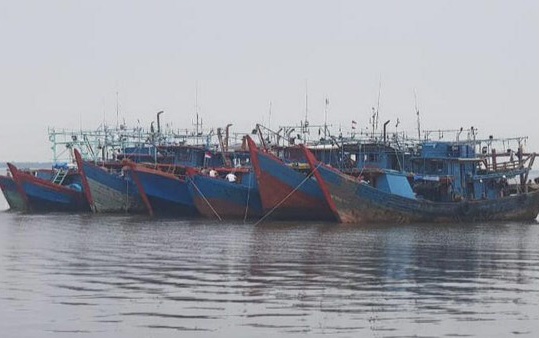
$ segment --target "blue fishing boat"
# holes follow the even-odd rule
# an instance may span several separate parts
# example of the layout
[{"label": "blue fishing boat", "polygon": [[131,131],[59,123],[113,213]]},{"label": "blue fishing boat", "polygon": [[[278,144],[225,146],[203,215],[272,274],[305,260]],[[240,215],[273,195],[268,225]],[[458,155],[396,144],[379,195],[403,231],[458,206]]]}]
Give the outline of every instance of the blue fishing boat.
[{"label": "blue fishing boat", "polygon": [[[235,167],[245,165],[248,160],[249,153],[241,150],[235,151],[229,151],[227,136],[222,140],[220,128],[216,131],[219,137],[219,151],[210,148],[207,144],[202,146],[190,145],[160,146],[160,151],[174,158],[174,166],[169,169],[163,166],[164,171],[169,171],[174,175],[168,175],[169,179],[175,179],[175,183],[182,186],[175,189],[175,195],[169,193],[165,194],[156,187],[153,194],[160,194],[169,198],[175,196],[176,210],[184,210],[183,213],[187,212],[186,207],[191,208],[196,207],[197,213],[207,217],[220,219],[227,218],[238,218],[257,217],[261,214],[260,202],[255,180],[250,169]],[[232,175],[232,171],[236,178],[234,183],[223,179],[226,174]],[[145,176],[138,175],[142,183]],[[210,168],[215,177],[209,176]],[[145,186],[146,194],[150,195]],[[189,173],[187,178],[183,175]]]},{"label": "blue fishing boat", "polygon": [[83,160],[79,151],[75,148],[74,153],[77,164],[81,174],[81,179],[86,197],[93,212],[106,213],[122,212],[143,213],[147,212],[147,203],[144,202],[139,192],[136,184],[124,168],[123,164],[118,162],[95,164],[89,161]]},{"label": "blue fishing boat", "polygon": [[0,187],[9,206],[10,210],[15,211],[23,211],[25,207],[25,203],[22,196],[18,190],[15,182],[11,174],[7,175],[0,175]]},{"label": "blue fishing boat", "polygon": [[159,156],[155,159],[166,159],[165,163],[160,162],[146,163],[136,163],[132,161],[126,161],[126,167],[130,172],[133,179],[150,215],[183,216],[193,216],[198,214],[193,198],[188,188],[188,184],[186,180],[186,168],[201,168],[209,163],[209,161],[216,158],[212,152],[208,150],[207,145],[192,145],[181,144],[177,145],[161,145],[157,147]]},{"label": "blue fishing boat", "polygon": [[[247,135],[247,140],[250,152],[250,157],[257,180],[259,192],[264,214],[275,219],[298,220],[335,220],[335,215],[331,210],[320,187],[310,173],[310,170],[305,171],[298,165],[287,164],[274,155],[259,149],[251,138]],[[305,157],[296,159],[298,164],[305,162]],[[294,148],[303,151],[298,146]]]},{"label": "blue fishing boat", "polygon": [[147,209],[150,215],[187,216],[193,216],[198,214],[198,212],[188,187],[185,174],[186,167],[175,165],[171,165],[157,164],[153,165],[145,164],[137,164],[129,161],[127,169],[131,171],[131,175],[135,183],[140,194],[147,203]]},{"label": "blue fishing boat", "polygon": [[[201,215],[209,218],[226,219],[236,219],[257,218],[262,217],[263,213],[262,207],[255,175],[253,171],[249,168],[217,168],[215,178],[209,175],[192,169],[188,170],[189,188],[196,206]],[[230,177],[235,177],[234,181],[229,180]]]},{"label": "blue fishing boat", "polygon": [[[318,161],[310,151],[304,147],[305,156],[331,208],[336,211],[336,216],[343,222],[361,223],[382,222],[435,222],[503,220],[534,220],[539,212],[539,191],[528,191],[525,181],[515,193],[505,193],[502,181],[496,181],[496,177],[506,178],[527,173],[529,169],[521,165],[518,170],[508,169],[492,171],[488,169],[482,171],[475,165],[483,159],[476,158],[472,148],[464,144],[449,144],[441,142],[431,145],[438,155],[443,154],[445,158],[449,150],[455,161],[450,163],[447,159],[437,161],[436,171],[445,165],[449,168],[456,169],[449,163],[458,164],[458,170],[462,170],[462,175],[457,180],[449,176],[448,181],[455,183],[454,188],[445,190],[453,198],[434,200],[419,196],[413,190],[408,175],[401,172],[381,169],[367,180],[345,174]],[[432,151],[422,152],[424,162],[435,157]],[[428,180],[436,181],[434,176]],[[484,182],[493,177],[492,181]]]},{"label": "blue fishing boat", "polygon": [[48,177],[44,178],[34,174],[18,170],[15,165],[8,163],[8,166],[23,202],[23,210],[30,212],[44,212],[67,211],[74,212],[89,211],[89,205],[82,188],[81,177],[77,171],[67,167],[60,167],[48,173]]}]

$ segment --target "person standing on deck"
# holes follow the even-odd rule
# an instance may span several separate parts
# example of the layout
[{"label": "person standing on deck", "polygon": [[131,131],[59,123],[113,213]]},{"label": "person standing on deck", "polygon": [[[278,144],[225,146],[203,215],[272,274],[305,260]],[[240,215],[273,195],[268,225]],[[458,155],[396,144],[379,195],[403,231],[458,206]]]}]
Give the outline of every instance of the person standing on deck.
[{"label": "person standing on deck", "polygon": [[228,181],[232,183],[236,182],[237,177],[236,176],[234,173],[235,172],[229,172],[225,177]]}]

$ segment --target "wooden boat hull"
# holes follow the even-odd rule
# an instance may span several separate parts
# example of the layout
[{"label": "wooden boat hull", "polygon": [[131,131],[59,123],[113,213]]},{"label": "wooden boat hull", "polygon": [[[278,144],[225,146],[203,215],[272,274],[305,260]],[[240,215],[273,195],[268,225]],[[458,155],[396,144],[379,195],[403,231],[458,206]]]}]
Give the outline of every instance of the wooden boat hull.
[{"label": "wooden boat hull", "polygon": [[123,213],[127,212],[134,213],[143,213],[147,211],[139,193],[137,187],[130,177],[123,175],[119,172],[109,172],[106,168],[99,166],[87,161],[82,160],[79,152],[75,149],[75,155],[81,175],[87,198],[91,207],[92,211],[100,213]]},{"label": "wooden boat hull", "polygon": [[68,186],[59,185],[24,172],[19,171],[14,165],[7,163],[12,174],[18,190],[24,201],[24,210],[32,212],[76,212],[89,211],[89,205],[83,192]]},{"label": "wooden boat hull", "polygon": [[193,198],[188,188],[188,184],[186,180],[168,173],[134,164],[129,166],[133,173],[133,178],[141,194],[147,198],[148,207],[151,211],[150,214],[174,216],[193,216],[198,215],[198,211],[193,200]]},{"label": "wooden boat hull", "polygon": [[210,218],[230,219],[253,218],[257,218],[263,215],[262,207],[255,178],[252,173],[243,177],[242,183],[232,183],[220,178],[215,178],[199,174],[194,174],[189,177],[189,188],[193,197],[194,202],[201,215]]},{"label": "wooden boat hull", "polygon": [[501,220],[508,221],[525,221],[535,219],[539,212],[539,191],[495,199],[489,199],[454,202],[438,202],[409,198],[382,191],[359,181],[355,178],[346,175],[324,165],[317,164],[312,157],[309,161],[312,168],[316,168],[315,175],[327,191],[336,210],[342,222],[351,223],[396,222],[402,223],[417,222],[468,222]]},{"label": "wooden boat hull", "polygon": [[296,220],[329,220],[334,221],[335,217],[328,205],[324,195],[314,177],[301,173],[286,165],[281,160],[270,154],[264,153],[257,149],[253,141],[249,138],[248,140],[251,153],[251,160],[256,174],[261,201],[264,213],[269,213],[271,218],[275,219]]},{"label": "wooden boat hull", "polygon": [[20,193],[18,192],[16,184],[12,177],[0,175],[0,187],[9,206],[11,211],[24,211],[25,207],[25,203]]}]

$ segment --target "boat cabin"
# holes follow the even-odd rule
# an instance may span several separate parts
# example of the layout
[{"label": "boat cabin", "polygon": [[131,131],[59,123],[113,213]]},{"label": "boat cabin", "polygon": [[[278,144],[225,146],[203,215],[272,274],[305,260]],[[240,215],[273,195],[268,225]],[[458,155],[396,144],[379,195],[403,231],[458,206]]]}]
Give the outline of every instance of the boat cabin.
[{"label": "boat cabin", "polygon": [[477,152],[474,142],[452,142],[431,141],[422,143],[420,149],[420,155],[411,159],[414,175],[413,189],[420,196],[429,200],[446,202],[463,200],[496,199],[509,194],[508,180],[526,174],[530,168],[524,165],[524,161],[500,164],[496,164],[496,158],[487,152]]}]

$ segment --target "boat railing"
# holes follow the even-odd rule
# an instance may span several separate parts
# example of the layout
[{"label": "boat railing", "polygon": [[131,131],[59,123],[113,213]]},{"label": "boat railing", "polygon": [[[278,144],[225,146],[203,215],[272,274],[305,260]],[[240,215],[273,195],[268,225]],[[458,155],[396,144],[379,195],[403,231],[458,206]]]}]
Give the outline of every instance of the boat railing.
[{"label": "boat railing", "polygon": [[507,162],[495,163],[490,163],[485,167],[486,171],[491,172],[502,171],[515,170],[519,169],[523,166],[517,162],[505,161]]},{"label": "boat railing", "polygon": [[489,158],[492,160],[488,161],[486,160],[482,162],[485,168],[484,169],[488,172],[506,171],[523,169],[527,167],[530,168],[533,164],[535,157],[535,152],[530,154],[526,154],[521,157],[516,159],[512,158],[508,160],[501,162],[494,160],[494,158]]},{"label": "boat railing", "polygon": [[162,172],[164,173],[173,175],[179,177],[184,175],[186,170],[184,166],[177,165],[171,164],[149,163],[142,163],[138,165],[142,165],[147,168]]}]

